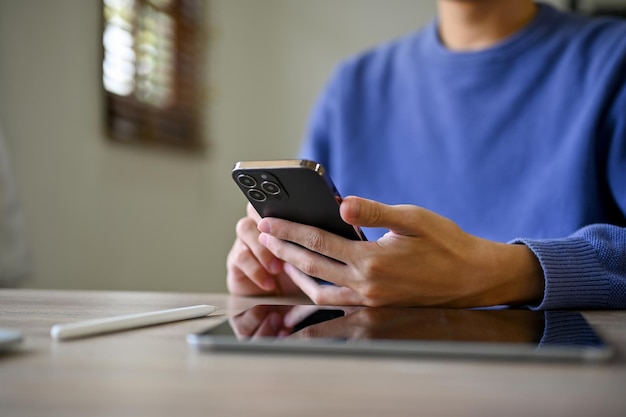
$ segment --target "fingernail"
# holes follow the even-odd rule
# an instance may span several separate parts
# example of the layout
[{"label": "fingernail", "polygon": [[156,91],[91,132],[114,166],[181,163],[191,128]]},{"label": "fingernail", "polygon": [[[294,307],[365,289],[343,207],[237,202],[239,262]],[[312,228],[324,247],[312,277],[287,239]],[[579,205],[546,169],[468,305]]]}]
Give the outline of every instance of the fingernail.
[{"label": "fingernail", "polygon": [[269,239],[267,234],[263,233],[261,233],[258,238],[259,241],[262,245],[267,246],[268,240]]}]

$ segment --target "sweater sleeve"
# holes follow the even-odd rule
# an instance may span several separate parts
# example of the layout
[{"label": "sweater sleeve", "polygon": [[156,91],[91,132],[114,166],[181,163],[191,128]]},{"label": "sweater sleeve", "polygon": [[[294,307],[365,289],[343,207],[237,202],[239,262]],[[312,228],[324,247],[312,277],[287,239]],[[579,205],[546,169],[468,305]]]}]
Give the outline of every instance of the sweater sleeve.
[{"label": "sweater sleeve", "polygon": [[[545,283],[544,298],[536,309],[559,309],[563,308],[590,309],[626,309],[626,227],[605,224],[587,225],[566,238],[547,240],[517,239],[512,242],[526,244],[538,258],[544,272]],[[607,138],[605,165],[607,183],[615,203],[615,217],[622,226],[626,224],[626,188],[623,183],[626,178],[626,76],[621,71],[617,91],[611,110],[607,115],[606,128],[602,138]]]},{"label": "sweater sleeve", "polygon": [[585,227],[565,239],[546,239],[542,240],[516,239],[513,243],[525,243],[536,255],[543,269],[545,281],[544,298],[535,309],[563,309],[567,308],[588,309],[626,308],[626,228],[603,224],[598,224]]}]

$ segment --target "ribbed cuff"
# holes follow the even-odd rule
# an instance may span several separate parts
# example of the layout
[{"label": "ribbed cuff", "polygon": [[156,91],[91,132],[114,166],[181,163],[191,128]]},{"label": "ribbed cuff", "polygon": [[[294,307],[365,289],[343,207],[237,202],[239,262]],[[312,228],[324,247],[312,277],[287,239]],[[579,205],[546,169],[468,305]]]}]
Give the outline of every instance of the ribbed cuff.
[{"label": "ribbed cuff", "polygon": [[609,283],[608,278],[599,261],[594,247],[587,241],[581,238],[576,238],[536,240],[518,238],[509,243],[524,244],[530,248],[538,259],[544,272],[545,284],[543,301],[538,305],[530,307],[537,310],[556,309],[596,309],[607,308],[607,304],[609,292]]},{"label": "ribbed cuff", "polygon": [[545,321],[544,332],[538,347],[561,346],[566,345],[572,348],[580,347],[599,346],[604,345],[588,323],[580,313],[571,311],[545,311]]}]

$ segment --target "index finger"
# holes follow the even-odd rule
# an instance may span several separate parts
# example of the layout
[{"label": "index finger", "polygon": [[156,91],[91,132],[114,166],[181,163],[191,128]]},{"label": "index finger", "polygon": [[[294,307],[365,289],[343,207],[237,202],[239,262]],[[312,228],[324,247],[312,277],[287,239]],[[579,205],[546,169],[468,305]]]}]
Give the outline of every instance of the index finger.
[{"label": "index finger", "polygon": [[348,264],[351,257],[352,245],[359,242],[345,238],[315,227],[301,224],[282,219],[268,217],[261,220],[257,225],[259,231],[281,240],[291,242],[309,250],[345,264]]}]

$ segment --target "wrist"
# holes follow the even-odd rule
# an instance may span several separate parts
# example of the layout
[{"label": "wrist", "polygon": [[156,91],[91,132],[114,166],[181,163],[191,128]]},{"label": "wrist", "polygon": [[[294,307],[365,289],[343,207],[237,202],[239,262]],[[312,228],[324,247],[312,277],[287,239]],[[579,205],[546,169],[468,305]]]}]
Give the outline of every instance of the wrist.
[{"label": "wrist", "polygon": [[522,304],[538,304],[543,297],[545,284],[544,273],[540,263],[536,256],[526,245],[520,244],[504,244],[503,255],[505,255],[501,264],[500,269],[508,282],[506,297],[508,299],[507,304],[519,305]]},{"label": "wrist", "polygon": [[542,300],[545,286],[544,273],[540,263],[536,256],[526,245],[489,242],[491,255],[487,257],[488,261],[483,277],[487,288],[483,295],[482,305],[536,305]]}]

